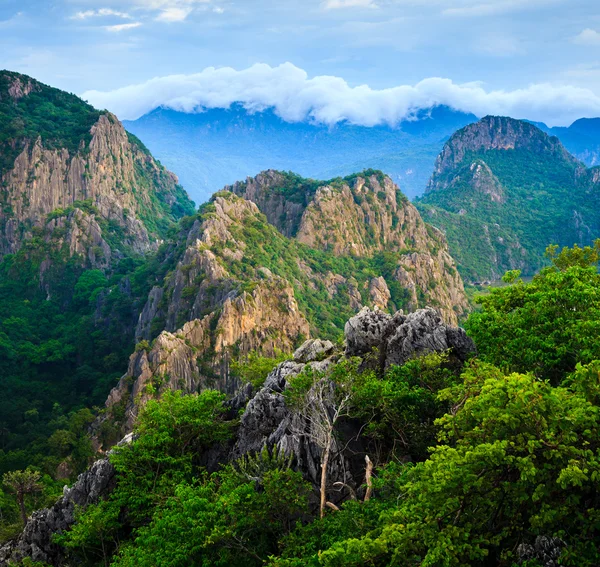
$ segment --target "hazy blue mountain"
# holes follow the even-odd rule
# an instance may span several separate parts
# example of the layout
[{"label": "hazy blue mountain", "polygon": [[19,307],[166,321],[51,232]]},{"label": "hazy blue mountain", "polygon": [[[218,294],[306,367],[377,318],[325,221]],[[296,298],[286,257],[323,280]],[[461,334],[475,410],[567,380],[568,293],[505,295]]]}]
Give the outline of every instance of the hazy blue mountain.
[{"label": "hazy blue mountain", "polygon": [[567,150],[580,160],[590,167],[600,165],[600,118],[583,118],[576,121],[568,127],[549,127],[545,124],[536,122],[534,124],[545,132],[558,137]]},{"label": "hazy blue mountain", "polygon": [[238,104],[229,109],[213,109],[202,113],[190,114],[159,108],[135,121],[124,122],[125,127],[140,138],[163,164],[178,175],[181,183],[196,202],[206,201],[212,193],[226,185],[268,169],[292,170],[306,177],[325,179],[346,175],[368,168],[381,169],[402,187],[403,192],[412,198],[423,193],[438,155],[447,139],[458,129],[477,120],[474,115],[458,112],[442,106],[421,112],[417,120],[403,122],[396,128],[386,126],[366,127],[342,123],[332,127],[306,123],[289,123],[282,120],[272,110],[251,114]]}]

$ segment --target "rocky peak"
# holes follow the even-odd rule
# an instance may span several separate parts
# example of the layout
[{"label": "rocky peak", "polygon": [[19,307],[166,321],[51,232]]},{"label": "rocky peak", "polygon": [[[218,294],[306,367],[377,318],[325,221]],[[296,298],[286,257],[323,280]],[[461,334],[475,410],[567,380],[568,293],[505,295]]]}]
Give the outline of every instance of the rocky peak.
[{"label": "rocky peak", "polygon": [[231,186],[224,187],[226,191],[230,191],[237,195],[255,203],[266,217],[269,223],[276,227],[284,236],[293,237],[298,232],[304,211],[312,199],[317,188],[318,182],[304,179],[288,172],[281,172],[273,170],[266,170],[253,178],[249,178],[244,182],[238,182]]},{"label": "rocky peak", "polygon": [[477,153],[495,150],[528,150],[534,152],[552,153],[575,164],[580,163],[571,156],[556,137],[550,136],[531,123],[506,117],[494,116],[486,116],[478,122],[469,125],[456,132],[446,143],[436,162],[433,175],[428,185],[427,192],[448,186],[444,182],[443,178],[465,159],[469,153]]},{"label": "rocky peak", "polygon": [[17,100],[27,96],[34,90],[40,90],[41,87],[35,81],[28,77],[6,71],[1,71],[0,74],[3,80],[7,82],[8,84],[7,90],[8,96],[15,100]]},{"label": "rocky peak", "polygon": [[[302,179],[298,176],[271,171],[264,172],[255,178],[228,188],[254,202],[280,232],[304,244],[339,256],[372,257],[379,253],[397,254],[399,258],[394,277],[405,289],[410,299],[407,307],[411,310],[428,303],[439,309],[449,322],[455,323],[457,319],[468,307],[462,282],[447,248],[444,235],[423,222],[417,210],[403,195],[391,179],[380,172],[370,170],[359,174],[326,182]],[[378,280],[369,283],[370,303],[387,309],[390,294],[389,287]],[[492,199],[502,199],[501,188],[496,184]],[[474,176],[484,177],[487,172],[486,168],[472,172]],[[335,286],[346,283],[336,280]]]},{"label": "rocky peak", "polygon": [[[138,140],[128,134],[114,115],[97,111],[73,95],[48,87],[22,75],[0,73],[0,115],[8,138],[0,146],[0,256],[18,251],[34,227],[50,233],[56,228],[51,222],[63,217],[63,224],[69,224],[74,208],[88,217],[87,225],[97,224],[104,240],[118,246],[118,257],[126,248],[134,253],[142,253],[156,247],[168,224],[184,214],[193,212],[193,206],[177,182],[177,178],[159,165]],[[48,108],[62,121],[62,128],[49,127],[46,116]],[[89,255],[81,238],[78,252]],[[89,246],[95,246],[99,240],[92,235]]]}]

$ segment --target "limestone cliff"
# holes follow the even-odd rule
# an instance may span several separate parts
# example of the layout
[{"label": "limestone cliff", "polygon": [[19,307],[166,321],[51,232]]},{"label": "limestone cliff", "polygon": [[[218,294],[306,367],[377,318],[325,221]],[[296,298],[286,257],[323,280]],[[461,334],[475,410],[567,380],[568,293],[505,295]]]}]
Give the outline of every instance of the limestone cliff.
[{"label": "limestone cliff", "polygon": [[[38,229],[50,233],[59,228],[78,234],[70,237],[69,250],[71,254],[78,253],[94,267],[103,267],[110,262],[109,248],[119,256],[125,251],[142,253],[155,248],[169,223],[186,213],[193,212],[193,207],[175,177],[154,160],[139,141],[127,133],[113,114],[98,112],[77,98],[15,73],[0,72],[0,121],[4,127],[0,143],[0,256],[17,251]],[[94,257],[100,247],[104,255],[100,261]]]},{"label": "limestone cliff", "polygon": [[[419,213],[400,191],[390,178],[378,172],[373,171],[327,182],[308,180],[275,171],[267,171],[254,178],[230,187],[233,192],[256,203],[268,220],[286,236],[292,236],[301,243],[341,256],[370,257],[384,252],[397,255],[394,279],[406,290],[409,301],[405,306],[409,311],[428,304],[435,306],[449,322],[455,323],[468,307],[463,285],[442,233],[423,222]],[[379,298],[376,303],[384,308],[388,305]]]},{"label": "limestone cliff", "polygon": [[[415,209],[397,194],[397,189],[387,178],[379,186],[377,180],[358,176],[353,186],[359,191],[382,192],[385,185],[389,208],[367,204],[379,225],[380,250],[356,224],[351,224],[362,239],[364,256],[334,253],[326,246],[303,242],[301,236],[322,212],[311,201],[305,209],[295,238],[288,238],[268,222],[255,203],[225,191],[219,193],[194,216],[186,218],[177,234],[167,241],[158,254],[155,272],[160,274],[140,314],[136,332],[137,348],[130,360],[129,369],[107,400],[107,412],[95,425],[98,441],[105,446],[131,429],[140,406],[166,388],[193,392],[212,386],[233,395],[241,383],[231,372],[231,362],[252,353],[270,356],[280,352],[289,353],[306,337],[317,334],[333,340],[341,335],[346,320],[366,305],[386,310],[404,309],[411,312],[426,304],[435,307],[447,321],[455,324],[467,306],[461,280],[448,253],[441,233],[423,223]],[[351,207],[358,206],[350,196],[350,210],[341,214],[363,218]],[[280,179],[276,173],[267,173],[255,181]],[[339,191],[342,205],[350,189],[345,185]],[[110,429],[116,415],[122,416],[116,432]],[[328,231],[315,225],[315,230],[326,237]],[[314,203],[320,203],[319,190],[314,193]]]}]

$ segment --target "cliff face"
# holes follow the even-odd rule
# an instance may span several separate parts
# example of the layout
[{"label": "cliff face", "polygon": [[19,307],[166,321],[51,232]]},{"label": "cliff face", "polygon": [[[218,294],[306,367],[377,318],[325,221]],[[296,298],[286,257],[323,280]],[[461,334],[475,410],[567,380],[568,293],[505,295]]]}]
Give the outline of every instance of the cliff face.
[{"label": "cliff face", "polygon": [[[254,178],[230,187],[233,192],[255,203],[270,221],[282,234],[293,237],[303,244],[340,256],[371,257],[379,253],[397,254],[395,273],[391,280],[400,283],[410,298],[406,308],[410,310],[429,304],[435,306],[449,322],[455,323],[468,308],[462,281],[456,270],[454,261],[450,255],[443,234],[424,223],[418,211],[404,196],[390,178],[378,172],[369,172],[325,183],[296,177],[269,170]],[[387,304],[377,292],[373,291],[377,297],[376,303],[386,309]]]},{"label": "cliff face", "polygon": [[[36,227],[51,232],[56,226],[53,222],[59,218],[63,226],[70,225],[73,210],[78,209],[86,219],[82,224],[95,225],[88,236],[91,244],[84,245],[85,238],[79,238],[79,252],[86,256],[97,243],[98,227],[106,240],[118,240],[118,246],[136,253],[142,253],[155,248],[167,224],[187,212],[193,211],[193,207],[174,176],[157,163],[136,139],[127,134],[117,119],[109,113],[98,113],[76,98],[19,75],[3,72],[0,78],[0,119],[6,126],[6,133],[0,145],[3,166],[0,170],[0,255],[17,252]],[[62,133],[54,132],[39,116],[41,103],[45,105],[43,112],[63,112],[68,126],[75,122],[79,129],[74,133],[65,126]],[[86,232],[78,221],[79,230]],[[14,126],[25,123],[24,128]],[[71,105],[66,111],[67,102]]]},{"label": "cliff face", "polygon": [[424,224],[415,208],[407,202],[388,178],[360,175],[344,183],[315,188],[315,182],[301,180],[301,187],[312,189],[304,194],[304,206],[298,193],[294,198],[269,191],[290,177],[268,171],[245,184],[248,191],[263,206],[273,220],[281,223],[283,211],[297,222],[294,238],[285,237],[286,226],[274,227],[255,203],[226,191],[216,194],[197,216],[186,219],[177,235],[165,243],[159,254],[157,271],[164,274],[151,291],[136,328],[137,349],[130,359],[129,369],[107,400],[108,412],[95,427],[99,444],[111,443],[105,432],[115,415],[124,416],[113,439],[131,430],[140,405],[167,388],[193,392],[211,386],[233,394],[241,384],[231,372],[230,363],[253,352],[267,356],[291,352],[305,337],[318,334],[335,340],[343,331],[343,323],[365,305],[387,310],[403,309],[410,312],[426,305],[434,306],[453,325],[468,306],[461,279],[448,252],[442,233]]},{"label": "cliff face", "polygon": [[463,276],[472,281],[500,278],[507,269],[519,269],[528,275],[538,270],[544,263],[543,251],[550,244],[568,245],[589,243],[600,234],[600,217],[593,202],[597,194],[596,169],[588,169],[567,152],[557,138],[549,136],[530,123],[502,117],[486,117],[479,122],[463,128],[450,138],[439,156],[425,196],[417,204],[424,219],[443,230],[448,240],[452,256],[456,259]]}]

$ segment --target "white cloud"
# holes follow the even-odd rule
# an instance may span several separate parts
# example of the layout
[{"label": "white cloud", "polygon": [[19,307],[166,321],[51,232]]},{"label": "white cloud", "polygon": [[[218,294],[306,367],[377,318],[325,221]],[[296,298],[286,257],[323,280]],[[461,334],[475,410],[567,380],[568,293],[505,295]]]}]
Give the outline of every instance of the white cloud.
[{"label": "white cloud", "polygon": [[130,30],[141,26],[143,24],[140,22],[135,22],[131,23],[106,26],[104,28],[105,30],[114,33]]},{"label": "white cloud", "polygon": [[189,15],[192,11],[192,8],[186,7],[170,7],[162,10],[156,18],[157,21],[170,22],[180,22],[185,20]]},{"label": "white cloud", "polygon": [[326,9],[338,9],[355,7],[366,8],[376,8],[377,4],[372,0],[325,0],[323,3],[323,7]]},{"label": "white cloud", "polygon": [[524,88],[511,91],[486,91],[480,83],[456,84],[449,79],[435,77],[426,79],[414,85],[404,85],[378,90],[363,85],[352,87],[341,78],[333,76],[318,76],[310,79],[306,72],[288,62],[275,68],[261,63],[240,71],[230,68],[208,68],[197,74],[160,77],[138,84],[107,92],[91,91],[84,93],[83,97],[99,108],[107,108],[123,119],[134,119],[160,106],[190,113],[210,108],[227,108],[234,102],[241,103],[252,112],[272,108],[283,119],[290,122],[309,120],[321,123],[332,124],[345,120],[359,125],[395,124],[404,119],[410,119],[418,110],[438,105],[444,105],[480,116],[495,114],[546,122],[551,125],[566,124],[582,116],[600,116],[600,97],[587,88],[546,84],[534,84]]},{"label": "white cloud", "polygon": [[207,5],[212,3],[212,0],[135,0],[136,4],[140,7],[159,12],[155,19],[164,22],[178,22],[185,21],[189,15],[193,12],[195,7],[199,5]]},{"label": "white cloud", "polygon": [[591,45],[596,46],[600,46],[600,33],[593,29],[588,28],[585,29],[573,39],[573,42],[581,45],[585,45],[589,46]]},{"label": "white cloud", "polygon": [[93,10],[81,11],[72,16],[72,19],[81,20],[93,17],[111,17],[109,16],[117,17],[125,19],[132,19],[131,15],[127,13],[113,10],[108,8],[102,8],[97,10]]}]

